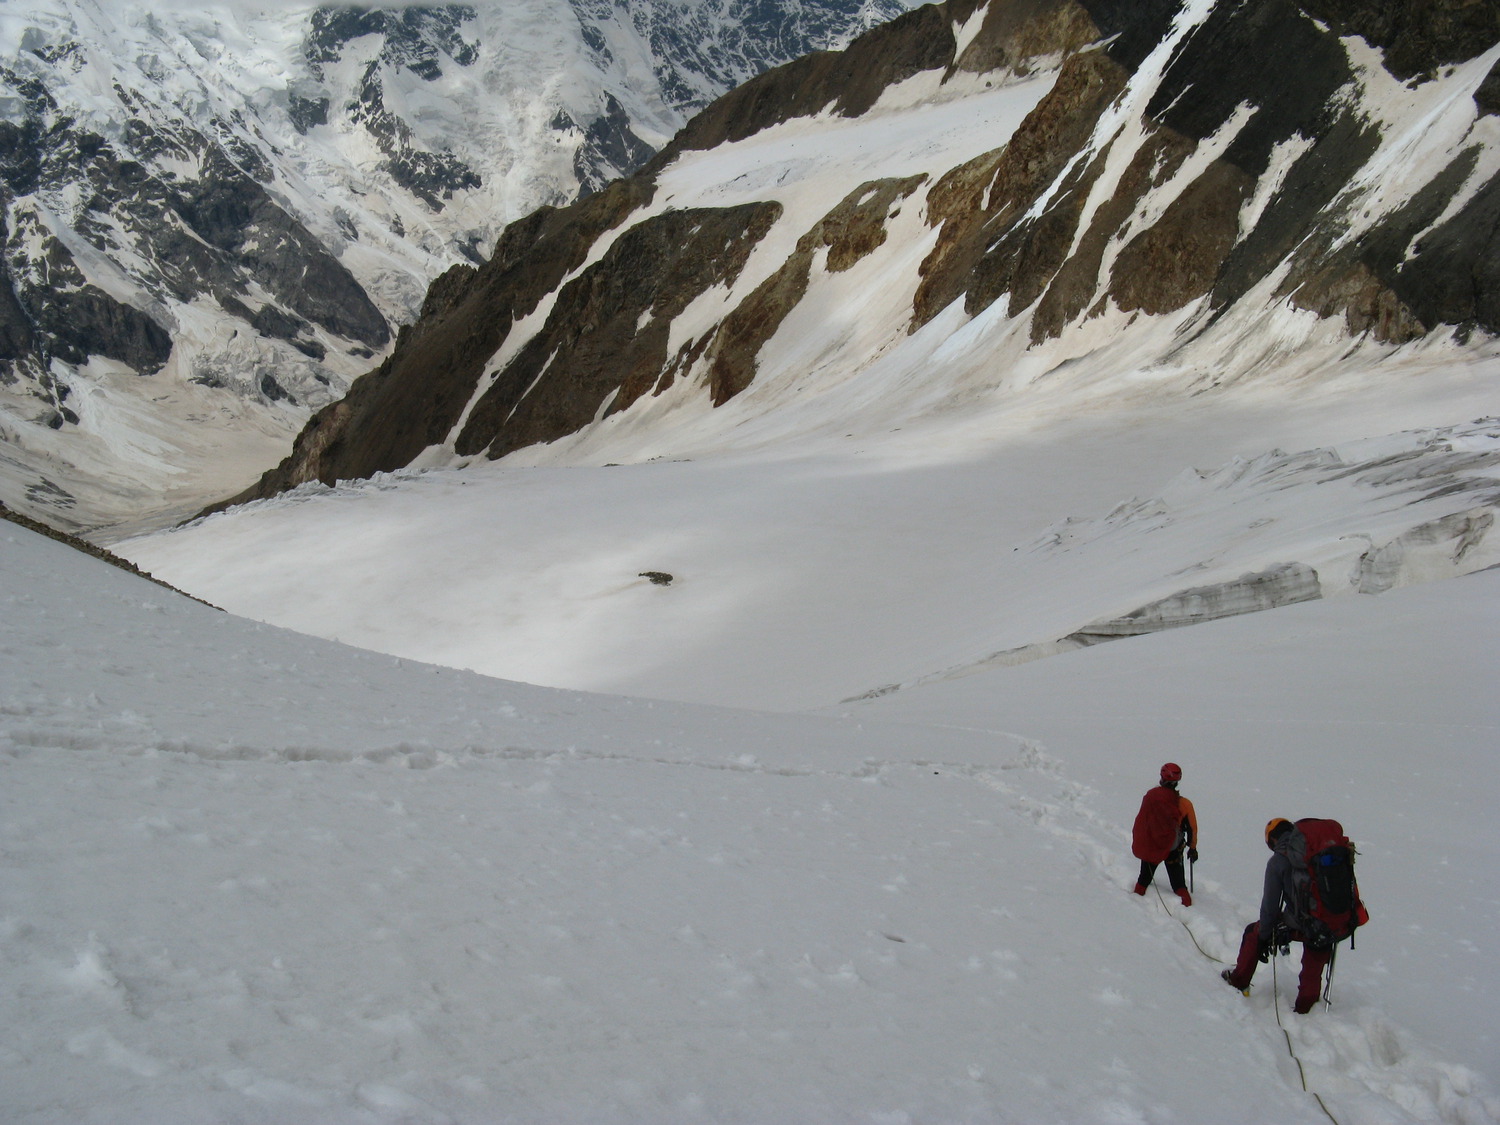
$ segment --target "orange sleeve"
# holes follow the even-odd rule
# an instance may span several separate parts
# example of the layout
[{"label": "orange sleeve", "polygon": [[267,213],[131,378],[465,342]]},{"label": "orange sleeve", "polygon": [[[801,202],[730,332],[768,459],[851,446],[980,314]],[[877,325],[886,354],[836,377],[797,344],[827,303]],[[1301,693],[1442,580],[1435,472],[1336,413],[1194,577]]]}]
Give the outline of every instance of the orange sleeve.
[{"label": "orange sleeve", "polygon": [[1179,796],[1180,807],[1189,827],[1188,846],[1196,849],[1198,840],[1198,828],[1195,811],[1193,804],[1189,799],[1183,796]]}]

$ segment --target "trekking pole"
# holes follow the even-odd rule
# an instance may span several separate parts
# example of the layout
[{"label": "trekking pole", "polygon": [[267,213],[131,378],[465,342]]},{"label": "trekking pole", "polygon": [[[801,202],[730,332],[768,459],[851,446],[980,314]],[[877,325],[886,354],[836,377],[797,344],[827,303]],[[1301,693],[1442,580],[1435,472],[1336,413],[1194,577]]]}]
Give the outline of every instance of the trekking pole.
[{"label": "trekking pole", "polygon": [[1331,1008],[1331,987],[1336,961],[1337,945],[1335,944],[1331,953],[1328,968],[1328,973],[1322,998],[1325,1005],[1325,1011]]},{"label": "trekking pole", "polygon": [[1189,888],[1190,894],[1195,894],[1195,889],[1194,880],[1196,861],[1190,857],[1189,860]]}]

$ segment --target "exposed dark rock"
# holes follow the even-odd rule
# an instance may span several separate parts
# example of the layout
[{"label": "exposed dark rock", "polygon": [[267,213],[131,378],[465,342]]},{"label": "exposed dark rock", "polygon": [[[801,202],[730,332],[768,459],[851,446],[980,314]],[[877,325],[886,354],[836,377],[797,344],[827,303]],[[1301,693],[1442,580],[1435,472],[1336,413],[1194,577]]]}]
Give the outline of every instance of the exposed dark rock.
[{"label": "exposed dark rock", "polygon": [[206,248],[222,252],[223,258],[190,247],[191,237],[174,237],[170,229],[161,234],[190,266],[180,278],[184,298],[206,289],[231,288],[236,270],[245,270],[287,309],[337,335],[381,348],[390,337],[384,318],[344,266],[270,197],[263,187],[214,150],[206,156],[201,177],[170,197],[171,206]]},{"label": "exposed dark rock", "polygon": [[1406,204],[1356,240],[1335,246],[1337,230],[1318,231],[1298,250],[1299,267],[1281,289],[1296,304],[1327,317],[1342,315],[1352,335],[1368,332],[1385,342],[1402,343],[1417,338],[1437,323],[1473,323],[1478,319],[1474,299],[1483,292],[1494,293],[1493,278],[1487,286],[1482,276],[1485,263],[1471,259],[1470,254],[1483,255],[1491,233],[1471,214],[1467,223],[1455,216],[1456,227],[1477,245],[1447,248],[1449,237],[1438,237],[1437,247],[1444,247],[1440,266],[1434,270],[1429,256],[1416,265],[1411,250],[1413,241],[1436,222],[1473,173],[1478,153],[1472,150],[1458,156]]},{"label": "exposed dark rock", "polygon": [[296,402],[269,372],[261,375],[258,385],[261,393],[270,402],[285,401]]},{"label": "exposed dark rock", "polygon": [[1147,108],[1148,116],[1198,141],[1214,135],[1246,102],[1257,109],[1221,158],[1257,177],[1266,170],[1273,147],[1293,136],[1320,137],[1335,117],[1334,95],[1353,79],[1342,44],[1333,36],[1323,31],[1290,0],[1257,0],[1253,3],[1220,6],[1184,43],[1168,67]]},{"label": "exposed dark rock", "polygon": [[[1125,228],[1140,198],[1171,178],[1195,146],[1176,131],[1158,127],[1140,144],[1111,196],[1099,206],[1080,237],[1075,237],[1073,251],[1058,264],[1033,314],[1031,335],[1034,342],[1060,334],[1064,326],[1095,305],[1105,251],[1111,242],[1130,233]],[[1127,265],[1114,267],[1115,296],[1130,308],[1153,307],[1162,312],[1175,307],[1181,285],[1173,275],[1140,277],[1129,264],[1155,255],[1180,274],[1179,246],[1161,246],[1175,239],[1158,231],[1167,221],[1166,216],[1153,228],[1139,235],[1120,253]],[[1102,170],[1103,160],[1097,157],[1049,215],[1055,221],[1066,216],[1069,224],[1057,226],[1064,235],[1076,227],[1073,217]],[[1022,279],[1024,287],[1017,290],[1017,304],[1029,298],[1036,283]],[[1173,297],[1164,297],[1162,286],[1172,286]],[[1191,231],[1179,237],[1190,239],[1201,232]],[[1063,249],[1060,242],[1051,250],[1054,255]]]},{"label": "exposed dark rock", "polygon": [[[270,337],[290,341],[307,328],[307,323],[300,318],[286,312],[274,305],[265,305],[255,313],[249,314],[247,309],[242,314],[258,332]],[[229,298],[238,309],[245,309],[241,303]],[[221,299],[221,305],[229,311],[230,305]]]},{"label": "exposed dark rock", "polygon": [[1345,255],[1335,262],[1306,276],[1291,296],[1293,303],[1326,318],[1342,316],[1351,334],[1368,333],[1386,343],[1404,343],[1424,335],[1427,327],[1368,264]]},{"label": "exposed dark rock", "polygon": [[0,121],[0,178],[15,196],[29,195],[39,187],[42,167],[42,130],[40,122],[33,117],[19,123]]},{"label": "exposed dark rock", "polygon": [[542,208],[507,228],[490,260],[481,267],[457,266],[444,273],[430,289],[417,325],[401,329],[394,352],[379,367],[354,382],[345,398],[316,413],[294,443],[293,453],[249,490],[210,509],[274,494],[308,481],[336,482],[403,467],[425,448],[445,440],[476,388],[485,364],[505,340],[515,320],[529,313],[566,275],[581,264],[596,239],[650,199],[654,187],[647,180],[622,180],[567,208]]},{"label": "exposed dark rock", "polygon": [[597,263],[561,289],[545,325],[500,372],[473,410],[455,446],[460,455],[485,451],[492,457],[570,433],[598,417],[623,409],[657,386],[668,358],[667,347],[672,320],[693,300],[714,285],[731,285],[750,253],[781,212],[780,204],[748,204],[725,209],[668,211],[627,229]]},{"label": "exposed dark rock", "polygon": [[[0,217],[0,235],[6,250],[0,265],[0,365],[12,379],[28,366],[43,397],[53,397],[51,377],[45,373],[52,358],[81,365],[93,354],[116,359],[147,375],[157,372],[171,355],[172,343],[170,336],[151,316],[124,303],[86,281],[67,247],[42,228],[28,225],[25,230],[11,231]],[[78,421],[72,411],[55,411],[57,424]],[[27,248],[46,247],[44,257],[27,260]]]},{"label": "exposed dark rock", "polygon": [[[479,57],[476,46],[463,37],[463,26],[476,18],[475,10],[465,4],[387,9],[324,6],[314,11],[303,51],[315,76],[322,79],[325,67],[340,58],[350,41],[366,36],[381,37],[380,53],[368,63],[356,100],[348,107],[352,119],[366,128],[387,159],[386,168],[393,180],[426,202],[434,210],[440,210],[455,193],[481,186],[481,176],[452,153],[428,151],[417,143],[408,125],[385,106],[382,68],[403,68],[430,82],[442,77],[442,56],[462,66],[470,65]],[[327,122],[328,104],[294,97],[291,111],[298,130]]]},{"label": "exposed dark rock", "polygon": [[859,36],[842,52],[817,52],[753,78],[709,106],[683,128],[657,159],[658,166],[684,150],[700,150],[748,137],[774,124],[815,113],[832,104],[840,114],[854,118],[868,109],[888,86],[926,70],[948,67],[957,45],[944,10],[929,3]]},{"label": "exposed dark rock", "polygon": [[590,194],[612,180],[627,174],[642,166],[655,154],[655,150],[634,134],[624,109],[614,97],[605,92],[605,113],[593,121],[584,132],[584,141],[574,156],[574,168],[580,184],[582,195]]},{"label": "exposed dark rock", "polygon": [[1034,301],[1059,267],[1074,229],[1063,210],[1081,203],[1076,193],[1038,220],[1018,229],[1019,220],[1085,145],[1099,112],[1122,90],[1128,75],[1103,52],[1090,51],[1072,56],[1064,64],[1050,92],[1027,116],[1005,147],[975,159],[941,179],[929,194],[929,222],[943,224],[938,243],[921,267],[922,280],[914,301],[913,330],[962,295],[971,314],[984,308],[1006,292],[1012,294],[1011,309],[1018,310]]},{"label": "exposed dark rock", "polygon": [[1069,253],[1088,189],[1100,171],[1098,159],[1085,166],[1075,166],[1048,208],[1037,218],[1024,218],[1050,184],[1060,176],[1089,139],[1097,114],[1123,89],[1128,76],[1104,52],[1092,51],[1075,56],[1067,62],[1048,96],[1028,116],[1007,147],[990,189],[990,216],[977,233],[986,246],[974,265],[965,307],[974,314],[1006,293],[1013,313],[1028,307],[1045,292]]},{"label": "exposed dark rock", "polygon": [[298,96],[294,94],[289,96],[288,113],[297,131],[302,134],[308,133],[312,128],[328,124],[329,118],[330,100],[326,97],[311,99]]},{"label": "exposed dark rock", "polygon": [[1311,14],[1332,24],[1339,32],[1356,34],[1384,50],[1386,67],[1400,79],[1432,75],[1440,66],[1467,61],[1500,42],[1500,5],[1491,0],[1300,0],[1301,6]]},{"label": "exposed dark rock", "polygon": [[1492,334],[1500,334],[1500,176],[1486,182],[1459,212],[1420,239],[1409,259],[1398,267],[1391,287],[1425,324],[1477,325]]},{"label": "exposed dark rock", "polygon": [[440,77],[439,51],[463,66],[471,65],[477,57],[477,48],[462,36],[463,25],[474,20],[477,14],[472,6],[456,4],[396,8],[321,7],[312,13],[309,33],[304,44],[304,54],[317,76],[322,77],[323,67],[339,59],[345,46],[355,39],[368,35],[383,36],[380,61],[388,65],[403,67],[430,81]]},{"label": "exposed dark rock", "polygon": [[[0,256],[0,382],[13,383],[17,378],[17,368],[23,361],[39,357],[38,343],[32,322],[18,297],[10,266],[10,254]],[[4,214],[0,212],[0,241],[6,240],[7,233]]]},{"label": "exposed dark rock", "polygon": [[[317,341],[303,338],[299,338],[288,341],[296,350],[316,361],[323,361],[327,355],[327,349]],[[322,382],[327,383],[327,377],[315,376]]]},{"label": "exposed dark rock", "polygon": [[1166,34],[1172,22],[1183,5],[1183,0],[1079,0],[1107,43],[1106,49],[1110,57],[1125,70],[1132,72],[1139,66]]},{"label": "exposed dark rock", "polygon": [[759,351],[805,294],[816,252],[827,250],[826,265],[830,272],[844,272],[885,242],[887,220],[893,206],[913,193],[926,180],[923,176],[863,183],[809,231],[802,236],[789,260],[727,316],[713,337],[708,351],[710,392],[715,405],[720,405],[747,387],[754,378]]},{"label": "exposed dark rock", "polygon": [[[1399,343],[1446,323],[1500,331],[1500,181],[1475,187],[1473,156],[1458,160],[1401,208],[1350,238],[1361,199],[1348,187],[1381,144],[1377,127],[1346,94],[1357,83],[1339,35],[1353,30],[1390,49],[1389,59],[1456,59],[1488,25],[1461,0],[1438,0],[1424,16],[1417,0],[1382,0],[1360,15],[1351,0],[1264,0],[1220,5],[1176,46],[1138,124],[1112,137],[1095,136],[1097,125],[1180,13],[1178,0],[950,0],[922,7],[856,39],[846,51],[816,53],[752,79],[712,104],[638,173],[567,209],[544,209],[508,229],[488,264],[451,270],[431,286],[420,322],[402,333],[391,358],[313,420],[288,459],[247,495],[266,495],[311,479],[330,481],[405,466],[421,449],[448,440],[467,403],[476,402],[455,445],[462,455],[498,456],[530,443],[554,440],[664,388],[688,369],[704,375],[714,404],[726,402],[753,382],[760,351],[804,296],[819,254],[830,272],[848,268],[881,245],[891,210],[922,187],[919,179],[862,184],[800,239],[793,253],[717,325],[668,351],[671,319],[707,288],[733,280],[777,214],[777,204],[658,214],[622,230],[607,252],[576,277],[594,241],[654,194],[653,176],[682,153],[745,138],[773,125],[829,109],[854,117],[870,108],[889,86],[921,72],[1023,75],[1042,58],[1063,61],[1051,88],[1005,145],[949,171],[927,189],[923,201],[937,240],[921,267],[911,324],[914,331],[960,298],[971,315],[1001,301],[1013,317],[1029,312],[1033,344],[1113,304],[1125,311],[1160,316],[1204,301],[1213,319],[1272,276],[1280,278],[1279,296],[1379,339]],[[590,127],[585,166],[613,174],[645,156],[616,102]],[[1290,570],[1178,596],[1190,599],[1280,598],[1308,577]],[[566,278],[542,327],[498,370],[487,369],[514,324]],[[983,22],[960,58],[953,30],[984,7]],[[1131,614],[1129,624],[1180,610],[1164,603]],[[1500,100],[1488,82],[1475,97],[1481,110]],[[1206,160],[1202,145],[1221,136],[1226,141]],[[369,124],[378,133],[378,102],[371,96]]]},{"label": "exposed dark rock", "polygon": [[[955,69],[983,74],[998,71],[1008,71],[1022,75],[1030,73],[1035,59],[1071,54],[1101,39],[1101,32],[1084,5],[1073,0],[1010,0],[988,5],[980,31],[953,64]],[[950,3],[947,7],[951,18],[960,19],[968,15]]]},{"label": "exposed dark rock", "polygon": [[154,374],[167,362],[173,346],[170,334],[148,315],[119,301],[91,284],[76,290],[54,293],[48,302],[36,310],[36,323],[39,330],[50,335],[50,354],[70,363],[83,364],[92,355],[101,355],[127,364],[143,375]]},{"label": "exposed dark rock", "polygon": [[1250,176],[1229,162],[1215,161],[1171,203],[1161,218],[1152,227],[1133,238],[1120,253],[1113,268],[1111,294],[1121,309],[1157,314],[1175,311],[1209,291],[1238,236],[1239,211],[1254,184]]},{"label": "exposed dark rock", "polygon": [[[220,131],[227,148],[189,131],[161,132],[142,119],[132,120],[124,132],[130,151],[61,119],[47,124],[39,112],[21,123],[0,123],[0,194],[17,201],[11,211],[20,228],[6,232],[8,297],[0,296],[0,331],[12,374],[25,355],[40,369],[52,358],[81,366],[92,354],[119,360],[148,375],[161,369],[172,351],[171,336],[155,305],[137,309],[91,283],[29,197],[81,184],[89,193],[73,219],[73,228],[104,256],[116,256],[124,245],[137,260],[142,299],[153,292],[189,303],[209,294],[229,313],[242,316],[270,337],[291,340],[312,321],[334,334],[380,347],[390,338],[385,320],[345,267],[271,197],[254,175],[268,171],[258,153],[252,161],[226,124]],[[202,173],[193,180],[152,173],[133,153],[198,163]],[[258,286],[257,313],[251,315],[244,295]]]},{"label": "exposed dark rock", "polygon": [[445,202],[457,192],[482,186],[481,177],[453,153],[427,151],[417,147],[409,127],[401,118],[386,109],[379,60],[369,64],[360,91],[360,100],[351,106],[351,118],[366,128],[387,158],[386,169],[394,181],[424,201],[434,210],[441,210]]},{"label": "exposed dark rock", "polygon": [[1481,115],[1500,115],[1500,63],[1498,61],[1475,92],[1474,98]]}]

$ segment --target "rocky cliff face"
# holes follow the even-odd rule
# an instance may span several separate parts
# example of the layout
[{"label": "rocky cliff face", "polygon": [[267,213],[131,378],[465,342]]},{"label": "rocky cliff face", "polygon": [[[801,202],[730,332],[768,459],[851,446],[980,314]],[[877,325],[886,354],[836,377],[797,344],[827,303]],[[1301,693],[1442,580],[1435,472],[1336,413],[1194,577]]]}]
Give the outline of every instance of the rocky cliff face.
[{"label": "rocky cliff face", "polygon": [[484,263],[505,225],[542,205],[563,205],[643,165],[690,114],[741,80],[811,50],[834,45],[905,8],[904,0],[811,0],[791,8],[743,0],[544,3],[540,0],[378,7],[155,9],[135,1],[43,0],[9,16],[0,32],[0,305],[0,494],[17,506],[67,527],[94,526],[159,506],[182,477],[250,479],[254,471],[221,462],[254,443],[263,467],[313,410],[335,400],[390,347],[394,326],[415,319],[431,280],[457,263]]},{"label": "rocky cliff face", "polygon": [[[1061,372],[1090,351],[1150,352],[1185,395],[1266,373],[1276,358],[1332,335],[1375,353],[1425,339],[1479,340],[1500,333],[1500,146],[1496,146],[1500,8],[1458,0],[1348,4],[1333,0],[953,0],[915,10],[858,38],[845,50],[811,55],[747,82],[691,121],[640,174],[604,195],[513,226],[495,260],[445,278],[388,360],[310,424],[286,461],[240,499],[422,463],[490,456],[596,429],[613,417],[705,403],[771,410],[777,395],[845,384],[887,353],[955,354],[945,341],[964,324],[982,325],[993,342],[980,349],[966,327],[962,377],[1004,387],[1013,371]],[[893,175],[865,176],[866,154],[915,117],[972,105],[973,136],[886,162]],[[831,171],[812,154],[864,128],[846,169]],[[856,324],[814,356],[796,340],[843,316]],[[882,298],[876,315],[850,278]]]}]

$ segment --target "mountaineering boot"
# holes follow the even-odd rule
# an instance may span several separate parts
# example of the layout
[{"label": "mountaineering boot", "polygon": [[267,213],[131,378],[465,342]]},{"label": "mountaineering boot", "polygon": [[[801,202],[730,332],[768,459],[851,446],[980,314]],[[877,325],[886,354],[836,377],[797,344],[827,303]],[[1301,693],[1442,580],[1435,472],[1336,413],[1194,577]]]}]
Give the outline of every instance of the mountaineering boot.
[{"label": "mountaineering boot", "polygon": [[1180,899],[1183,906],[1188,907],[1192,906],[1192,898],[1186,888],[1179,888],[1176,892]]},{"label": "mountaineering boot", "polygon": [[1144,896],[1146,892],[1146,885],[1139,883],[1137,883],[1134,888],[1134,893],[1137,895]]},{"label": "mountaineering boot", "polygon": [[1226,969],[1221,972],[1220,977],[1231,987],[1239,991],[1247,997],[1250,993],[1250,985],[1241,986],[1234,980],[1234,969]]}]

